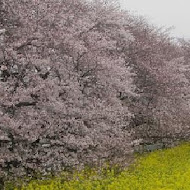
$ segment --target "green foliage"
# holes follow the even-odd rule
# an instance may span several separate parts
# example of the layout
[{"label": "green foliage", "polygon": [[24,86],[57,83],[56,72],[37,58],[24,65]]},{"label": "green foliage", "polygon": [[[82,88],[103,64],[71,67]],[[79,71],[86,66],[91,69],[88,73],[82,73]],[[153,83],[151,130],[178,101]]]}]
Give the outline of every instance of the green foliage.
[{"label": "green foliage", "polygon": [[[156,151],[149,154],[145,154],[142,156],[137,156],[136,162],[128,168],[121,172],[117,167],[104,167],[100,169],[85,169],[79,172],[77,171],[72,174],[67,173],[63,173],[60,176],[45,180],[36,180],[32,181],[25,185],[23,183],[22,188],[15,188],[12,190],[79,190],[189,190],[190,188],[190,144],[186,143],[174,148]],[[8,187],[6,190],[10,190]]]}]

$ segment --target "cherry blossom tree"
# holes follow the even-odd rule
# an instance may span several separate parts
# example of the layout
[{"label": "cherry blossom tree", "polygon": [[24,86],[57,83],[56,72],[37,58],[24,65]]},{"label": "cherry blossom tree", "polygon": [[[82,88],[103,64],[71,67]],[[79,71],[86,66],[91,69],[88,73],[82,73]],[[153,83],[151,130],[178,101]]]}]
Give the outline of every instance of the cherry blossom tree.
[{"label": "cherry blossom tree", "polygon": [[184,61],[187,59],[179,45],[168,35],[167,30],[160,29],[149,25],[145,19],[141,17],[133,17],[129,19],[130,23],[129,28],[135,39],[131,44],[130,47],[126,53],[126,58],[137,74],[135,82],[137,86],[137,90],[140,95],[139,98],[133,101],[132,111],[135,115],[132,124],[135,128],[136,132],[140,130],[140,136],[156,137],[156,138],[176,136],[186,136],[188,123],[189,103],[188,97],[183,96],[189,92],[189,81],[187,73],[189,72],[188,61]]},{"label": "cherry blossom tree", "polygon": [[123,55],[119,48],[119,43],[123,42],[126,47],[133,38],[130,33],[125,32],[121,13],[111,5],[106,5],[99,2],[88,3],[84,1],[61,1],[23,0],[15,1],[2,1],[3,14],[1,23],[2,29],[6,29],[1,50],[2,54],[0,91],[1,92],[0,105],[1,116],[0,123],[0,129],[5,142],[10,142],[0,154],[3,169],[15,173],[21,173],[21,169],[29,174],[34,171],[42,171],[61,170],[68,166],[75,166],[84,163],[97,163],[101,160],[112,160],[123,155],[130,154],[132,150],[130,144],[131,138],[128,128],[132,114],[127,107],[123,105],[119,97],[120,93],[134,95],[133,74],[125,62]]}]

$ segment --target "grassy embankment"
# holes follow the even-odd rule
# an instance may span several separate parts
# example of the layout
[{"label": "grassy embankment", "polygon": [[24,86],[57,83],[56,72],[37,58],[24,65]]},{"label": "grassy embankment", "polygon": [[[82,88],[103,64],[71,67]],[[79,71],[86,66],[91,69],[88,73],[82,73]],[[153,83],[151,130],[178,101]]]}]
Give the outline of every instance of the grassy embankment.
[{"label": "grassy embankment", "polygon": [[13,188],[7,187],[7,189],[18,190],[84,190],[190,190],[190,143],[185,143],[181,145],[174,148],[156,151],[148,154],[144,154],[141,156],[137,156],[136,162],[128,168],[121,171],[116,167],[111,169],[109,167],[97,170],[95,169],[88,169],[78,172],[73,173],[75,174],[64,173],[59,177],[52,178],[48,180],[38,180],[30,181],[29,184],[25,185],[19,188]]}]

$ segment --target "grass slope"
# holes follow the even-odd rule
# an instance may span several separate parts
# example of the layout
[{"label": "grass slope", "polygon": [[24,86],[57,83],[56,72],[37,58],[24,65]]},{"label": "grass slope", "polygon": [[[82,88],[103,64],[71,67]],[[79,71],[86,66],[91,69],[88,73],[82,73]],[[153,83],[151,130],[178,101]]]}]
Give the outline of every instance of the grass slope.
[{"label": "grass slope", "polygon": [[126,169],[118,173],[118,168],[114,168],[110,169],[109,167],[97,170],[93,169],[87,169],[83,171],[76,172],[71,176],[68,176],[72,174],[63,173],[62,176],[42,181],[32,181],[28,184],[21,187],[23,188],[12,188],[15,190],[21,189],[24,190],[190,190],[190,143],[186,143],[171,149],[161,150],[154,152],[138,157],[136,163],[127,169]]}]

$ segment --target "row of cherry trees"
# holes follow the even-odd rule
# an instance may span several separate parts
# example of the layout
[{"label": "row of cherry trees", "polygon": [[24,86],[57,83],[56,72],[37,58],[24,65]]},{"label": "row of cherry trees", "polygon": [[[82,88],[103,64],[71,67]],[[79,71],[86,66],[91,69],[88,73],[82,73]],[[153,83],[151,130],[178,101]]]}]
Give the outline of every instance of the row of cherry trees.
[{"label": "row of cherry trees", "polygon": [[2,146],[0,153],[0,163],[3,171],[18,173],[30,173],[37,170],[43,171],[60,170],[68,166],[74,166],[86,163],[97,163],[103,160],[112,160],[124,157],[132,152],[132,141],[139,131],[140,126],[144,126],[142,135],[152,132],[175,135],[185,129],[187,134],[189,106],[188,95],[189,91],[188,42],[181,42],[182,45],[176,44],[170,38],[168,34],[148,24],[143,18],[131,15],[121,10],[116,2],[99,0],[90,1],[78,0],[0,0],[0,112],[0,139]]}]

